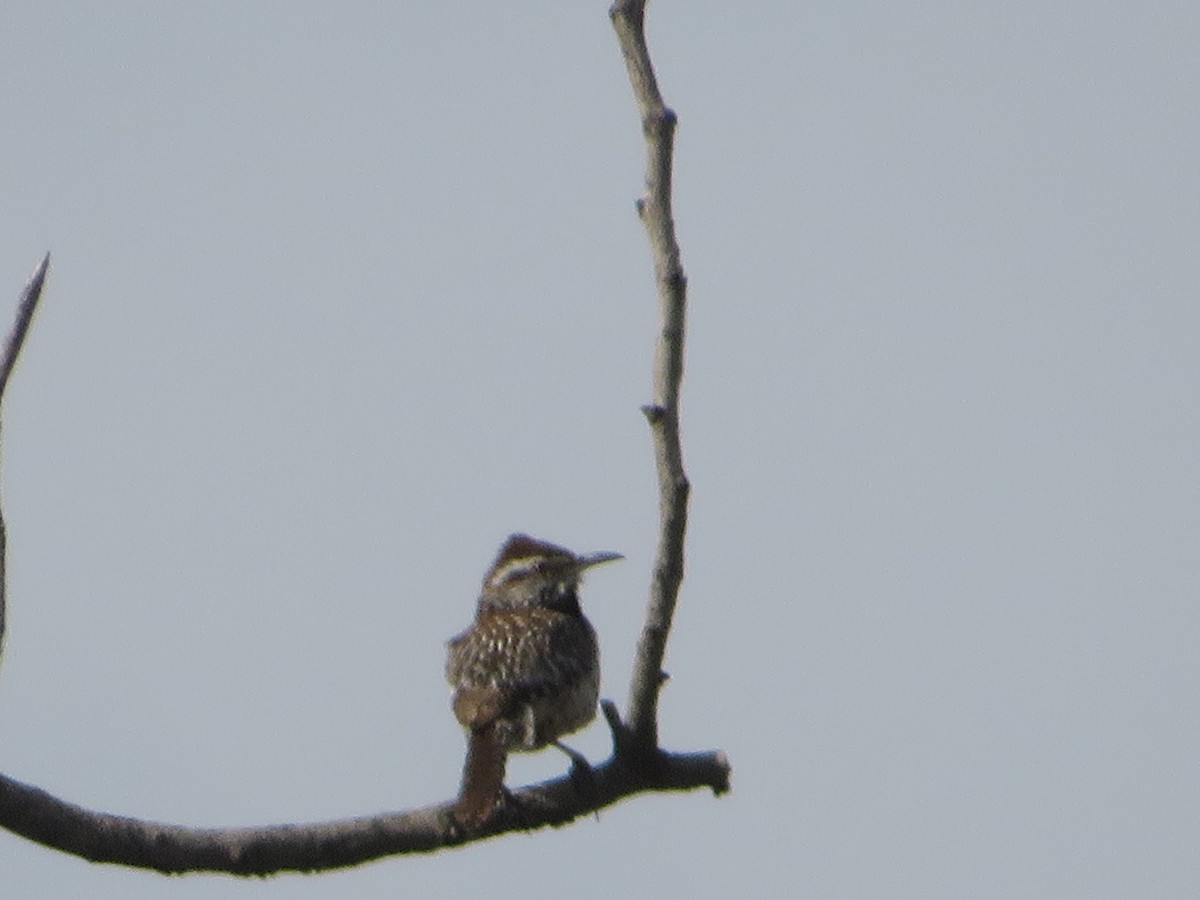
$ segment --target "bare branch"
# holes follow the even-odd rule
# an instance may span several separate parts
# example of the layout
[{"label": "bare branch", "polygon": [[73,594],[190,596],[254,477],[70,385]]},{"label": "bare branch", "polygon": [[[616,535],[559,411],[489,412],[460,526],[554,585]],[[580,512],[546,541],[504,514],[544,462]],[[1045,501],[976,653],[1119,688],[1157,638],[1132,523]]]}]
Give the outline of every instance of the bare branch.
[{"label": "bare branch", "polygon": [[619,755],[594,770],[585,796],[568,776],[518,790],[511,810],[467,835],[456,828],[451,818],[452,802],[422,809],[320,823],[234,828],[195,828],[145,821],[87,810],[60,800],[37,788],[0,775],[0,826],[45,846],[90,860],[173,873],[209,871],[258,876],[290,871],[313,872],[348,867],[392,855],[428,852],[510,832],[562,825],[637,793],[710,787],[717,795],[728,790],[729,766],[720,752],[656,755],[629,766]]},{"label": "bare branch", "polygon": [[671,207],[673,143],[677,115],[662,102],[644,34],[645,0],[616,0],[610,11],[640,114],[647,148],[645,194],[636,205],[649,239],[660,303],[660,331],[655,351],[652,404],[642,408],[651,429],[659,486],[660,531],[646,618],[636,654],[628,711],[631,750],[650,754],[657,746],[657,705],[660,688],[666,677],[661,668],[683,573],[689,484],[684,470],[679,427],[679,399],[683,368],[686,302],[686,280],[682,267]]},{"label": "bare branch", "polygon": [[[2,403],[5,390],[20,353],[40,297],[50,261],[51,254],[47,253],[31,275],[22,292],[14,324],[4,347],[3,355],[0,359],[0,403]],[[7,533],[2,511],[0,511],[0,656],[2,654],[6,625],[6,599],[7,589],[6,557]]]},{"label": "bare branch", "polygon": [[[49,847],[90,860],[170,872],[218,871],[241,875],[263,875],[286,871],[320,871],[350,866],[391,855],[432,851],[514,831],[561,825],[639,793],[708,787],[717,795],[729,790],[730,765],[721,751],[675,754],[659,750],[656,717],[666,644],[683,573],[683,556],[689,486],[683,467],[679,427],[679,400],[683,366],[686,284],[670,205],[675,114],[662,103],[644,37],[645,0],[617,0],[610,12],[640,112],[647,147],[646,192],[636,205],[650,242],[659,297],[661,326],[654,359],[653,402],[643,409],[651,429],[659,484],[660,533],[644,628],[637,649],[627,722],[623,722],[614,704],[605,700],[601,707],[613,733],[613,755],[584,778],[566,776],[516,791],[511,804],[479,828],[466,833],[453,822],[451,802],[414,810],[321,823],[243,828],[193,828],[145,821],[83,809],[0,774],[0,826]],[[46,272],[48,256],[28,283],[0,368],[0,400],[32,317]],[[0,517],[0,638],[3,633],[4,530]]]}]

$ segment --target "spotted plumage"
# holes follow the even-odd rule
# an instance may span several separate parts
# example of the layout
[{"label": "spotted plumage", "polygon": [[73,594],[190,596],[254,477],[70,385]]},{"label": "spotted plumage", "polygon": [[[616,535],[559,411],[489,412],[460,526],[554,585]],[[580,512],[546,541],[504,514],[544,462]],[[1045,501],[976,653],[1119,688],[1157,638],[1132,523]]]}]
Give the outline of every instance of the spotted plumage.
[{"label": "spotted plumage", "polygon": [[446,675],[454,690],[453,711],[468,733],[468,751],[456,817],[467,826],[485,820],[495,810],[501,796],[505,756],[511,751],[535,751],[588,724],[595,716],[599,686],[599,658],[596,634],[579,607],[578,586],[585,568],[621,557],[610,552],[579,556],[563,548],[522,535],[513,535],[506,541],[484,579],[473,626],[449,641]]}]

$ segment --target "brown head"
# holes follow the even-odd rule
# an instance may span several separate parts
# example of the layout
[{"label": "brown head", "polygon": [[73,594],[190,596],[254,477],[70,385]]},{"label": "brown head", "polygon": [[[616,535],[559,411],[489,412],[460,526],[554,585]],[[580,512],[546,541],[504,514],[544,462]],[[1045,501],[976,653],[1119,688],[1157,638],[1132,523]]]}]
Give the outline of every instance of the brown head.
[{"label": "brown head", "polygon": [[507,539],[484,578],[479,603],[479,611],[542,606],[579,614],[577,589],[585,570],[598,564],[623,558],[620,553],[602,552],[579,555],[559,546],[521,534],[514,534]]}]

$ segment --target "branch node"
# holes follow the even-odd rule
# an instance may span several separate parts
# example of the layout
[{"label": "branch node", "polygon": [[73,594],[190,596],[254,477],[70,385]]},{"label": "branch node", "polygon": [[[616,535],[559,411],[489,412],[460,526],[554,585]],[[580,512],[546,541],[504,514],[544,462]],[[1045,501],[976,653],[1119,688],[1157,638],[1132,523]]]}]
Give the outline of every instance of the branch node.
[{"label": "branch node", "polygon": [[642,405],[641,410],[648,422],[652,425],[656,425],[661,422],[666,415],[666,410],[663,406],[655,404]]},{"label": "branch node", "polygon": [[612,700],[606,698],[601,700],[601,709],[610,730],[612,737],[614,758],[619,759],[624,758],[629,741],[629,732],[628,728],[621,719],[618,709]]},{"label": "branch node", "polygon": [[[664,106],[649,110],[643,119],[642,126],[644,136],[650,139],[657,139],[665,142],[669,141],[678,123],[678,115],[670,108]],[[664,147],[662,152],[669,153],[671,148]]]}]

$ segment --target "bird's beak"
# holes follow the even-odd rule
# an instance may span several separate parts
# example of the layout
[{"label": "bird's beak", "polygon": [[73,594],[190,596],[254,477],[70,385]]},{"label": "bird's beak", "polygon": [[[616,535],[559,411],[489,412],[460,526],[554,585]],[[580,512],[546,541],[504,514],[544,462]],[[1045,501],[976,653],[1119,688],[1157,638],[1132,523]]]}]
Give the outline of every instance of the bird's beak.
[{"label": "bird's beak", "polygon": [[602,551],[584,555],[577,557],[578,566],[581,571],[588,568],[607,562],[623,559],[623,555],[619,553],[606,551]]}]

